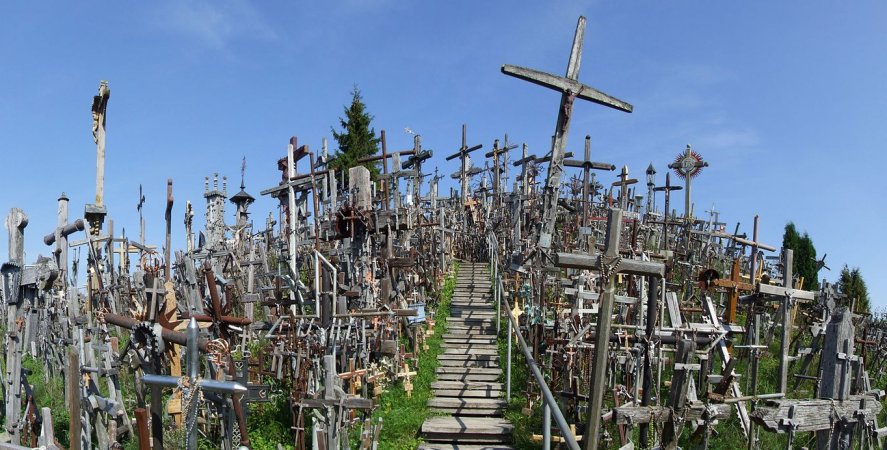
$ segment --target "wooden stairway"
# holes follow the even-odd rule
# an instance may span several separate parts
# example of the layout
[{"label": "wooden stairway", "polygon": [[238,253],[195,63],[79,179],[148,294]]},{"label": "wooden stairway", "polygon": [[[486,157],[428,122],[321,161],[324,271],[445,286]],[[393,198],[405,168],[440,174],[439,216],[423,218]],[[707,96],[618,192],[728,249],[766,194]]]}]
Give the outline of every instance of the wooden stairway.
[{"label": "wooden stairway", "polygon": [[440,364],[437,370],[437,381],[431,384],[434,396],[427,404],[432,412],[444,414],[428,418],[421,427],[421,435],[425,442],[420,446],[419,450],[508,450],[514,426],[502,416],[507,406],[506,400],[502,398],[502,384],[498,382],[500,374],[496,329],[496,313],[492,298],[490,277],[487,264],[463,262],[460,267],[451,301],[451,314],[448,320],[448,333],[443,335],[443,353],[438,357]]}]

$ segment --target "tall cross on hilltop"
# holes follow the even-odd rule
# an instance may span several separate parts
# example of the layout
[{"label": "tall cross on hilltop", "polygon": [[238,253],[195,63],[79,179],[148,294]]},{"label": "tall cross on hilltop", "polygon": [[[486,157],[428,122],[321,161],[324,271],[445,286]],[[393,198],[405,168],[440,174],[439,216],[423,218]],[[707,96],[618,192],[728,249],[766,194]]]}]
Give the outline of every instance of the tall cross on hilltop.
[{"label": "tall cross on hilltop", "polygon": [[578,81],[586,18],[580,16],[577,26],[567,68],[566,75],[562,77],[532,69],[510,65],[503,65],[501,71],[505,74],[551,89],[561,92],[561,98],[546,185],[546,192],[542,226],[538,241],[540,247],[549,248],[555,222],[558,198],[563,170],[563,161],[574,100],[578,98],[626,112],[632,112],[632,105],[597,90]]}]

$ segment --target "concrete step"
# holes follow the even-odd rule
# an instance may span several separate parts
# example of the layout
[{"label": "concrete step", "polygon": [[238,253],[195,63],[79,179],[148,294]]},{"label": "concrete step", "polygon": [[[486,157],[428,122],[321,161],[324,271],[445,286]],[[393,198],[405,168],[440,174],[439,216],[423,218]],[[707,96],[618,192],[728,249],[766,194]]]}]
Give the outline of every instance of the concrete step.
[{"label": "concrete step", "polygon": [[448,333],[454,334],[458,334],[476,336],[496,336],[497,332],[495,327],[464,326],[455,325],[451,326],[448,326]]},{"label": "concrete step", "polygon": [[451,374],[463,375],[467,374],[472,375],[489,375],[497,377],[502,373],[501,368],[461,368],[439,367],[435,370],[438,375]]}]

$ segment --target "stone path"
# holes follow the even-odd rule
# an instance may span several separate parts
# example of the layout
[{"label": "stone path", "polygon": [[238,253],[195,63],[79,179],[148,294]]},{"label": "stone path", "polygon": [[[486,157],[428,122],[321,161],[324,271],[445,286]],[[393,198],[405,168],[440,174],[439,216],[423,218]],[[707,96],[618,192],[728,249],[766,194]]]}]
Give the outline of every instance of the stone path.
[{"label": "stone path", "polygon": [[460,267],[451,303],[451,315],[448,319],[448,332],[443,337],[443,351],[439,358],[440,365],[437,370],[437,381],[431,384],[434,396],[427,404],[431,411],[445,414],[428,418],[421,427],[421,434],[425,441],[419,450],[490,450],[509,449],[514,425],[502,417],[508,403],[503,397],[503,385],[498,382],[500,374],[496,329],[496,313],[490,286],[490,276],[487,264],[463,262]]}]

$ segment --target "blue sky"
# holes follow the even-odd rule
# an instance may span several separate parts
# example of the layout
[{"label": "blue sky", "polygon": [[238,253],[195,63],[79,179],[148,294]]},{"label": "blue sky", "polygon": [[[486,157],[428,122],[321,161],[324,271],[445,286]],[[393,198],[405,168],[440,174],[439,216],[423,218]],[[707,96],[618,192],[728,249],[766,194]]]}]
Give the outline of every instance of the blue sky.
[{"label": "blue sky", "polygon": [[[387,129],[391,150],[411,147],[405,126],[422,135],[444,174],[455,171],[458,163],[442,159],[460,146],[461,123],[468,123],[469,144],[482,143],[488,148],[507,132],[512,141],[528,143],[532,152],[543,153],[554,128],[559,95],[499,73],[505,62],[563,74],[578,15],[589,17],[580,80],[635,105],[632,115],[577,101],[568,148],[579,151],[584,134],[592,135],[594,159],[627,166],[638,179],[651,161],[663,178],[666,165],[689,143],[711,163],[693,185],[697,212],[715,206],[730,229],[739,221],[749,234],[755,213],[761,216],[761,241],[779,246],[784,224],[790,220],[809,233],[832,269],[819,275],[833,280],[844,263],[861,268],[877,306],[887,306],[885,222],[887,115],[887,2],[648,2],[397,2],[385,0],[326,2],[249,2],[240,0],[139,2],[0,2],[0,150],[4,167],[0,206],[3,215],[13,206],[23,207],[31,218],[27,233],[28,261],[50,251],[39,238],[54,228],[57,196],[66,191],[74,214],[93,198],[95,173],[90,108],[99,80],[108,80],[112,91],[107,118],[106,204],[117,229],[138,236],[138,184],[145,185],[148,242],[161,243],[166,178],[175,179],[174,248],[183,247],[182,215],[186,198],[194,202],[198,220],[202,215],[203,177],[218,172],[229,177],[231,193],[239,182],[240,158],[247,156],[246,189],[254,195],[277,182],[276,160],[284,155],[290,135],[317,150],[340,115],[355,82],[360,86],[377,130]],[[262,219],[275,205],[261,198],[252,210]],[[5,260],[7,239],[1,239],[0,250]]]}]

